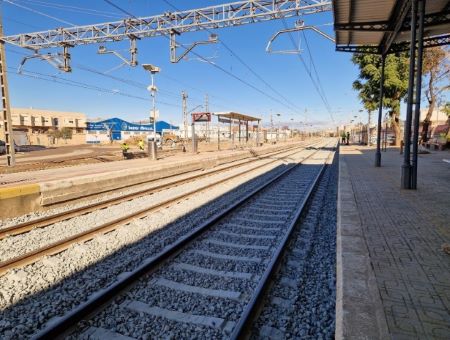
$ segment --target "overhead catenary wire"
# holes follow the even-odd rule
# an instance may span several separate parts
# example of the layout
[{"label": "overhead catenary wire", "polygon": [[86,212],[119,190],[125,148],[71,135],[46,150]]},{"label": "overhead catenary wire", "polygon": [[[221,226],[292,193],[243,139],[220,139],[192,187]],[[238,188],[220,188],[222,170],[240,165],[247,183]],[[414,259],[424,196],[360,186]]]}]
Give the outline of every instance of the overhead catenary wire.
[{"label": "overhead catenary wire", "polygon": [[102,17],[109,18],[116,18],[114,19],[120,18],[119,13],[115,12],[110,12],[102,10],[91,9],[91,8],[75,6],[59,4],[57,3],[39,0],[15,0],[13,1],[24,2],[38,6],[48,8],[53,8],[66,11],[77,13],[81,13],[89,15]]},{"label": "overhead catenary wire", "polygon": [[[167,79],[178,84],[184,85],[183,86],[183,87],[202,93],[203,93],[207,92],[203,90],[191,85],[176,78],[170,76],[164,73],[160,73],[159,76]],[[208,93],[209,96],[213,98],[215,98],[222,101],[227,102],[229,101],[229,99],[219,96],[218,96],[215,94]]]},{"label": "overhead catenary wire", "polygon": [[[195,52],[190,52],[195,55],[200,59],[223,72],[247,86],[253,89],[264,96],[292,110],[290,107],[280,100],[271,95],[252,84],[251,83],[228,71],[222,67],[208,60],[202,56]],[[55,17],[22,5],[18,5],[18,4],[11,0],[3,0],[9,3],[23,8],[29,10],[33,12],[53,19],[63,23],[75,26],[75,25],[69,22]],[[124,13],[133,17],[137,19],[134,15],[116,5],[111,1],[107,0],[103,0],[107,3]],[[184,48],[187,49],[187,47],[183,45],[179,45]],[[169,39],[166,35],[165,38]]]},{"label": "overhead catenary wire", "polygon": [[7,17],[2,17],[3,21],[7,21],[11,22],[25,26],[38,30],[40,29],[39,27],[17,20]]},{"label": "overhead catenary wire", "polygon": [[[132,87],[137,88],[141,90],[147,90],[147,85],[143,83],[138,82],[134,80],[117,77],[112,75],[106,74],[87,66],[78,63],[74,63],[73,66],[81,70],[99,75],[125,84]],[[173,98],[178,98],[179,96],[178,94],[167,90],[159,90],[158,92],[164,96],[175,97]],[[8,49],[9,52],[25,56],[30,56],[30,54],[25,53]]]},{"label": "overhead catenary wire", "polygon": [[[78,63],[74,63],[73,66],[78,69],[96,74],[125,84],[141,90],[146,91],[147,85],[134,80],[117,77],[112,75],[106,74],[87,66]],[[165,97],[179,98],[179,94],[166,90],[158,90],[159,94]],[[26,56],[30,56],[30,54],[25,53],[8,49],[9,52],[20,55]],[[174,104],[163,102],[161,103],[166,104],[172,106],[180,107],[182,106]],[[61,78],[69,81],[71,80],[65,78]],[[198,99],[197,97],[197,101],[201,101]],[[108,91],[113,91],[112,89]],[[50,76],[52,75],[47,75]]]},{"label": "overhead catenary wire", "polygon": [[[260,75],[241,58],[237,53],[233,51],[231,47],[227,44],[219,37],[218,40],[225,48],[229,52],[249,71],[266,86],[286,102],[290,107],[291,105],[291,110],[300,110],[300,108],[298,107],[277,90]],[[162,0],[169,6],[178,11],[181,10],[175,6],[168,0]],[[205,28],[210,33],[212,33],[211,29]]]},{"label": "overhead catenary wire", "polygon": [[49,18],[64,24],[72,26],[76,26],[76,25],[72,23],[65,20],[60,19],[56,17],[42,12],[26,6],[18,4],[14,1],[10,0],[1,0],[4,2],[8,3],[12,5],[29,11]]},{"label": "overhead catenary wire", "polygon": [[[254,85],[220,66],[204,57],[194,51],[189,52],[194,55],[198,58],[216,68],[247,86],[251,88],[264,96],[274,101],[291,110],[293,110],[290,107],[280,100],[260,89]],[[114,4],[109,0],[103,0],[110,4],[115,8],[130,16],[135,19],[140,20],[136,16],[129,12]],[[183,44],[179,44],[179,46],[187,50],[189,48]],[[161,35],[169,40],[170,38],[165,35]]]},{"label": "overhead catenary wire", "polygon": [[[112,94],[142,100],[148,102],[148,98],[139,96],[116,90],[107,89],[102,87],[72,80],[61,77],[55,75],[51,75],[38,72],[27,71],[20,73],[11,73],[18,76],[23,76],[62,84],[70,86],[82,88],[99,92]],[[162,101],[158,101],[162,104],[169,106],[177,107],[181,107],[181,105],[166,102]],[[12,71],[16,71],[13,67],[7,67]]]},{"label": "overhead catenary wire", "polygon": [[129,16],[130,16],[137,19],[133,14],[116,5],[115,3],[109,0],[103,0],[107,3],[113,7],[126,14]]},{"label": "overhead catenary wire", "polygon": [[[297,54],[297,55],[305,69],[312,83],[323,103],[333,122],[335,121],[333,115],[331,111],[331,108],[325,95],[321,92],[320,88],[316,82],[312,75],[311,70],[309,70],[303,58],[300,54]],[[293,44],[294,48],[296,47],[294,37],[293,39],[292,32],[288,32],[292,44]],[[288,28],[286,21],[283,17],[282,20],[285,29],[287,30]]]},{"label": "overhead catenary wire", "polygon": [[302,30],[303,37],[305,41],[307,51],[308,51],[309,56],[312,67],[316,76],[317,82],[318,82],[318,86],[327,103],[328,107],[330,107],[330,106],[323,88],[317,69],[312,54],[307,37],[304,31]]},{"label": "overhead catenary wire", "polygon": [[[137,82],[133,80],[129,80],[113,76],[100,71],[98,71],[89,67],[74,63],[74,66],[88,72],[94,73],[98,75],[112,79],[140,89],[148,87],[145,84]],[[18,6],[40,15],[51,18],[60,22],[69,24],[75,27],[75,24],[66,21],[58,18],[22,5],[15,4],[14,1],[8,0],[4,0],[12,5],[16,5]],[[69,6],[42,1],[36,0],[21,0],[36,3],[46,4],[55,8],[61,7],[82,10],[88,11],[101,12],[100,11],[74,6]],[[159,93],[164,96],[179,98],[179,94],[166,90],[159,90]],[[110,1],[104,1],[128,15],[134,16],[130,13],[117,6]],[[30,54],[20,53],[16,51],[9,50],[11,52],[27,56]],[[118,17],[118,13],[106,12],[116,15],[116,19]],[[214,94],[210,96],[217,98]],[[217,106],[222,106],[220,105],[214,104]],[[25,23],[20,23],[25,25]]]}]

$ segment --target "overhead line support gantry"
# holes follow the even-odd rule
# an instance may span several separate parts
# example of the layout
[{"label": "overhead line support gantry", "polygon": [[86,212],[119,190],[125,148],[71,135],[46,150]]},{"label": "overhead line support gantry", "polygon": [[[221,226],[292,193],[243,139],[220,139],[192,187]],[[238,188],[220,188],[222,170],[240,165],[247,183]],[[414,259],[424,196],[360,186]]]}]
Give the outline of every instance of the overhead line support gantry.
[{"label": "overhead line support gantry", "polygon": [[[0,86],[2,90],[3,113],[0,120],[3,125],[3,132],[5,136],[8,165],[12,166],[15,162],[10,109],[6,72],[6,62],[4,52],[4,44],[6,43],[34,51],[34,55],[27,58],[39,58],[56,65],[60,70],[71,72],[69,49],[78,45],[93,44],[131,40],[130,52],[132,57],[128,63],[131,67],[137,65],[136,52],[137,54],[136,40],[143,38],[162,36],[170,37],[171,62],[176,62],[186,54],[177,57],[175,36],[183,33],[237,26],[329,11],[333,8],[330,0],[246,0],[189,10],[172,12],[168,11],[160,15],[139,18],[133,17],[118,21],[82,26],[64,27],[32,33],[27,33],[5,36],[0,32],[0,53]],[[39,54],[40,49],[59,48],[64,49],[62,54],[44,56]],[[193,49],[196,45],[207,43],[207,41],[194,43],[189,49]],[[107,51],[104,47],[98,51],[102,54],[114,52]],[[208,42],[216,42],[217,38],[213,36]],[[59,61],[58,56],[64,60]]]},{"label": "overhead line support gantry", "polygon": [[182,33],[236,26],[291,17],[317,13],[331,10],[331,1],[327,0],[246,0],[202,8],[175,12],[166,12],[160,15],[138,18],[129,18],[119,21],[89,25],[60,28],[38,32],[13,35],[2,38],[5,42],[16,46],[35,50],[58,47],[66,45],[74,46],[78,45],[120,41],[128,39],[130,35],[140,38],[162,36],[168,36],[174,31]]}]

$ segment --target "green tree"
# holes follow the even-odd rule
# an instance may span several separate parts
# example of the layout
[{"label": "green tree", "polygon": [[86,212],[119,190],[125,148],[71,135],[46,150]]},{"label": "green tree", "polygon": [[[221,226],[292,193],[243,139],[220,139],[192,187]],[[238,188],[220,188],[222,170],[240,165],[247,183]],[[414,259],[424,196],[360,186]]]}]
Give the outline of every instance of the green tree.
[{"label": "green tree", "polygon": [[71,139],[72,139],[73,130],[71,128],[67,127],[63,127],[61,130],[61,136],[64,140]]},{"label": "green tree", "polygon": [[428,109],[427,114],[423,122],[422,136],[422,140],[426,142],[428,139],[428,132],[431,121],[432,114],[436,106],[442,98],[443,94],[450,89],[450,64],[447,58],[449,57],[449,52],[447,48],[441,47],[433,47],[424,50],[423,72],[425,87],[425,96],[428,103]]},{"label": "green tree", "polygon": [[444,105],[443,110],[444,112],[447,116],[448,117],[450,118],[450,102],[448,102]]},{"label": "green tree", "polygon": [[47,135],[53,138],[54,139],[58,139],[62,137],[61,132],[60,130],[56,129],[50,129],[49,131],[48,129]]},{"label": "green tree", "polygon": [[[386,56],[383,107],[389,109],[389,114],[395,136],[396,145],[399,145],[401,139],[399,122],[400,110],[400,103],[407,93],[408,85],[408,73],[409,59],[405,53],[400,54],[394,54]],[[377,55],[358,54],[354,54],[352,58],[353,63],[359,67],[359,72],[358,79],[353,82],[353,88],[359,92],[359,98],[367,111],[373,111],[377,109],[379,101],[380,91],[379,92],[381,77],[381,57]]]}]

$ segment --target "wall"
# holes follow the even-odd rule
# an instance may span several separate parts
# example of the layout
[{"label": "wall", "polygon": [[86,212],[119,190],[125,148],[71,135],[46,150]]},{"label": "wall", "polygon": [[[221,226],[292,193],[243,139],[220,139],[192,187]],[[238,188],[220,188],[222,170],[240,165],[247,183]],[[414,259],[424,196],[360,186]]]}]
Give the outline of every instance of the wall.
[{"label": "wall", "polygon": [[86,143],[86,133],[73,133],[72,138],[67,140],[61,139],[57,139],[53,140],[45,134],[38,134],[34,133],[34,134],[28,133],[28,140],[30,145],[56,146],[71,145],[80,145]]}]

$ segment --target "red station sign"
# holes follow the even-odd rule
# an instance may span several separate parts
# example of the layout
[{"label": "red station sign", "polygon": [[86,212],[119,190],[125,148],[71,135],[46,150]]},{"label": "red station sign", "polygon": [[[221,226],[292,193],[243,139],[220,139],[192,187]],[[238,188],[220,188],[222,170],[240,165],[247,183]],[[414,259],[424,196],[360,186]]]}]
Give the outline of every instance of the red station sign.
[{"label": "red station sign", "polygon": [[211,113],[207,112],[202,112],[198,113],[192,113],[192,121],[195,122],[210,122],[211,120]]}]

